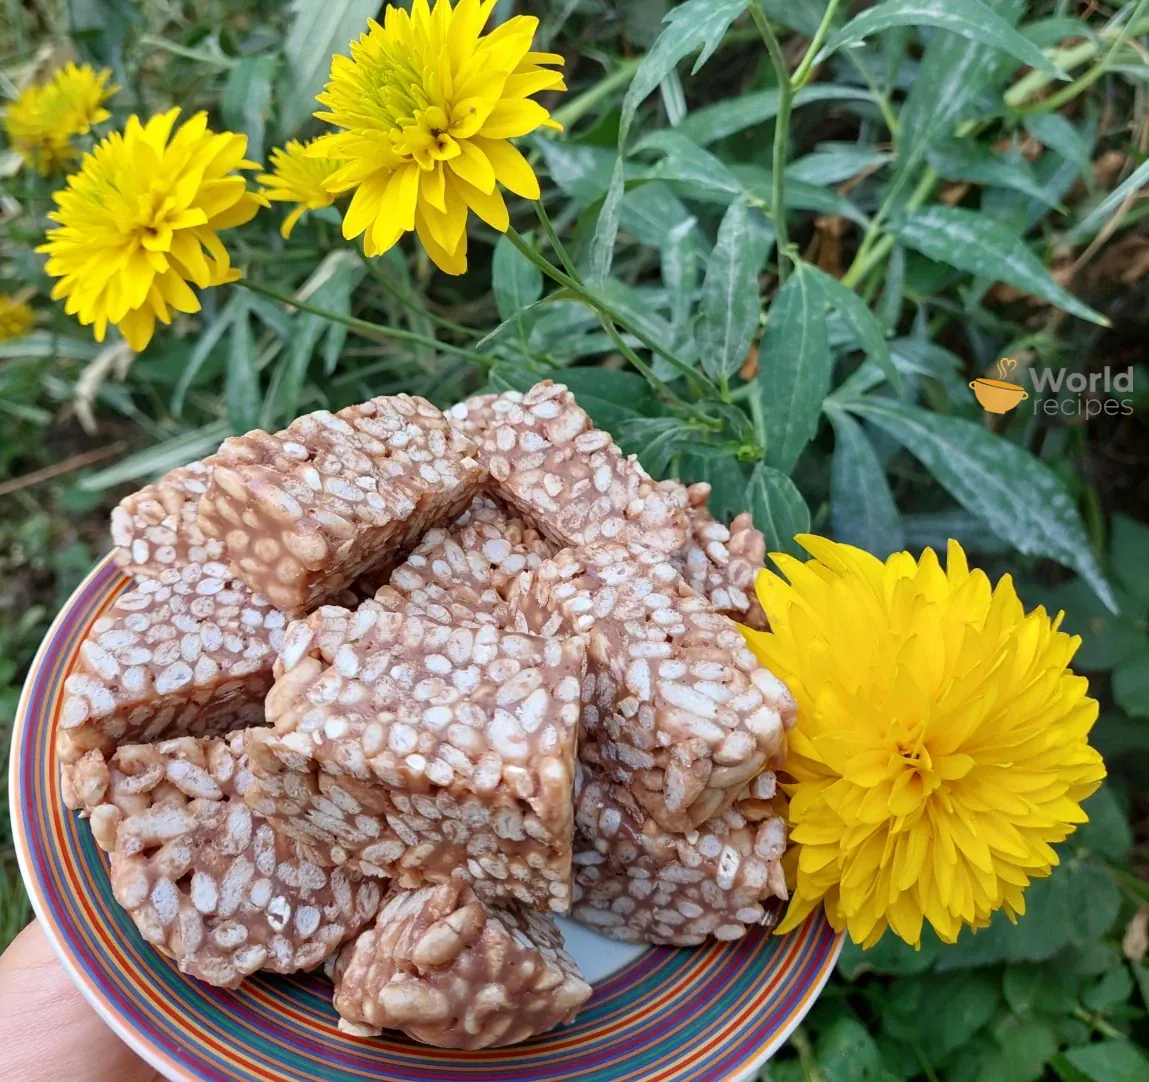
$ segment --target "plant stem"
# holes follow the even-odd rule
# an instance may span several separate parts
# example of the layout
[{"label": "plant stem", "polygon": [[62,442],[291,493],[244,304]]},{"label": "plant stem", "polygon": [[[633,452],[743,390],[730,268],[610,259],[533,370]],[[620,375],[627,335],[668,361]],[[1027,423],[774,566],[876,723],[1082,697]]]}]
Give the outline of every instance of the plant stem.
[{"label": "plant stem", "polygon": [[790,257],[784,198],[785,173],[793,92],[790,76],[776,36],[770,26],[759,0],[751,0],[749,11],[762,37],[778,83],[779,101],[775,122],[772,169],[772,212],[778,258],[779,280],[783,283],[787,276]]},{"label": "plant stem", "polygon": [[280,291],[245,278],[239,280],[238,284],[254,292],[293,307],[300,311],[315,315],[345,326],[370,340],[382,342],[397,341],[425,346],[440,352],[464,358],[474,363],[487,367],[495,363],[495,358],[423,335],[412,332],[380,325],[332,311],[298,300]]},{"label": "plant stem", "polygon": [[447,330],[474,338],[478,337],[480,333],[476,329],[468,327],[436,314],[420,304],[390,281],[375,264],[373,259],[367,256],[357,243],[354,248],[374,280],[383,290],[405,308]]},{"label": "plant stem", "polygon": [[670,350],[654,341],[649,335],[632,325],[605,302],[590,292],[578,278],[567,274],[533,249],[514,228],[510,226],[505,235],[521,253],[548,277],[565,288],[594,311],[607,317],[615,324],[637,339],[646,348],[661,355],[673,366],[689,378],[699,380],[710,395],[717,398],[717,389],[712,382],[681,359]]},{"label": "plant stem", "polygon": [[819,52],[827,37],[840,0],[829,0],[821,21],[803,57],[791,79],[792,88],[796,91],[802,88],[808,81]]},{"label": "plant stem", "polygon": [[[874,266],[887,256],[895,241],[891,234],[879,235],[881,227],[890,212],[899,186],[895,186],[870,224],[854,259],[841,281],[852,289],[861,282]],[[938,178],[936,173],[927,166],[906,203],[906,209],[916,209],[927,199]]]},{"label": "plant stem", "polygon": [[1091,1012],[1080,1006],[1075,1006],[1071,1012],[1072,1017],[1088,1025],[1107,1038],[1124,1038],[1123,1034],[1097,1013]]},{"label": "plant stem", "polygon": [[597,104],[629,81],[645,58],[641,56],[623,61],[612,71],[586,90],[572,98],[552,112],[552,117],[565,127],[572,125],[593,109]]},{"label": "plant stem", "polygon": [[562,264],[567,274],[576,279],[578,275],[575,267],[557,233],[542,201],[538,200],[533,205],[544,232],[552,248]]}]

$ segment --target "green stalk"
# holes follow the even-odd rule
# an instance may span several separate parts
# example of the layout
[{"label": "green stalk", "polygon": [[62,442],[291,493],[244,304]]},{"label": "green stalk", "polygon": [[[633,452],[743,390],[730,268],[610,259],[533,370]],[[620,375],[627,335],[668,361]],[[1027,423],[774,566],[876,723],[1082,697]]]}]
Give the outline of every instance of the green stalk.
[{"label": "green stalk", "polygon": [[808,81],[816,59],[829,33],[833,19],[839,6],[840,0],[830,0],[819,25],[802,59],[790,80],[792,87],[795,91],[800,90]]},{"label": "green stalk", "polygon": [[772,212],[778,258],[779,280],[785,282],[790,258],[784,196],[785,172],[793,91],[789,73],[776,36],[770,26],[759,0],[751,0],[749,11],[762,37],[778,83],[779,107],[776,115],[773,147]]},{"label": "green stalk", "polygon": [[635,73],[646,56],[642,56],[623,61],[612,71],[586,90],[552,111],[552,117],[566,128],[574,124],[593,109],[601,101],[607,98],[616,90],[627,83]]},{"label": "green stalk", "polygon": [[604,316],[640,341],[644,347],[662,356],[674,367],[689,378],[700,381],[710,396],[717,397],[718,389],[712,382],[685,362],[670,350],[654,341],[649,335],[635,327],[607,304],[588,290],[579,279],[565,273],[530,246],[514,227],[510,227],[505,234],[513,245],[546,276],[565,288],[594,311]]},{"label": "green stalk", "polygon": [[561,241],[543,203],[540,199],[533,204],[544,232],[553,250],[561,262],[566,273],[577,280],[578,274],[574,264]]},{"label": "green stalk", "polygon": [[244,278],[235,283],[254,292],[293,307],[300,311],[319,316],[330,321],[347,327],[369,340],[381,342],[396,341],[421,345],[440,352],[458,356],[483,366],[491,366],[496,360],[484,354],[412,332],[380,325],[332,311],[298,300],[280,291]]},{"label": "green stalk", "polygon": [[446,330],[474,338],[479,337],[480,332],[473,328],[468,327],[436,314],[420,304],[412,297],[400,289],[383,274],[372,259],[365,254],[359,245],[355,243],[354,248],[374,280],[382,290],[411,312],[427,319]]},{"label": "green stalk", "polygon": [[[879,235],[881,227],[892,208],[893,198],[897,193],[896,187],[886,199],[868,228],[853,262],[842,279],[843,284],[853,288],[859,284],[873,268],[887,256],[895,241],[891,234]],[[931,193],[938,179],[937,173],[927,166],[906,203],[906,208],[912,210],[922,205]]]}]

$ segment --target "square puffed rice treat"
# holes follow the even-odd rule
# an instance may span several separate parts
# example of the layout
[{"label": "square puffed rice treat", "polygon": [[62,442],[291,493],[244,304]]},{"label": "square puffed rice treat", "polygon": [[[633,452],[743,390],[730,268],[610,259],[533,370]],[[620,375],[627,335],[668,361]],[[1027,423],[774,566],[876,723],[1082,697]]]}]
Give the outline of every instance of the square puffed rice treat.
[{"label": "square puffed rice treat", "polygon": [[92,749],[110,751],[119,743],[146,742],[179,735],[208,736],[263,721],[263,700],[271,684],[274,658],[287,622],[286,616],[234,578],[222,562],[172,566],[119,596],[104,616],[96,621],[79,649],[76,667],[67,679],[56,744],[65,763]]},{"label": "square puffed rice treat", "polygon": [[368,600],[355,612],[328,606],[288,627],[266,707],[272,733],[254,733],[249,743],[256,780],[248,801],[294,836],[325,848],[333,863],[346,863],[372,873],[398,877],[407,886],[464,875],[484,898],[511,898],[560,913],[569,907],[571,796],[586,646],[580,637],[547,638],[501,630],[493,624],[452,627],[415,611],[394,612]]},{"label": "square puffed rice treat", "polygon": [[480,460],[490,474],[492,491],[559,546],[572,546],[617,538],[639,540],[647,546],[671,553],[685,544],[685,488],[676,482],[655,483],[634,457],[625,456],[607,432],[596,428],[565,386],[546,380],[521,395],[512,392],[478,408],[475,426],[483,430],[478,438]]},{"label": "square puffed rice treat", "polygon": [[226,440],[212,460],[212,484],[200,502],[199,521],[206,535],[224,540],[235,574],[282,609],[298,615],[309,611],[368,572],[384,573],[431,527],[454,518],[469,504],[483,478],[473,441],[449,425],[444,415],[426,400],[404,394],[377,398],[335,413],[320,411],[297,418],[287,429],[274,435],[258,430]]},{"label": "square puffed rice treat", "polygon": [[457,881],[413,890],[392,889],[385,898],[376,924],[341,952],[334,968],[335,1002],[342,1031],[361,1036],[377,1035],[383,1029],[399,1029],[417,1041],[445,1048],[480,1049],[513,1044],[572,1020],[592,991],[565,950],[553,920],[518,906],[488,906],[478,899],[466,884]]},{"label": "square puffed rice treat", "polygon": [[388,608],[415,607],[424,612],[444,612],[444,620],[493,622],[505,618],[507,594],[515,578],[525,570],[535,570],[556,548],[514,513],[509,513],[487,496],[479,495],[453,525],[431,529],[404,562],[392,572],[388,586],[377,593],[377,599]]},{"label": "square puffed rice treat", "polygon": [[788,895],[781,860],[786,844],[785,823],[772,772],[760,774],[731,807],[684,836],[660,829],[623,786],[582,778],[576,800],[576,843],[573,918],[615,939],[678,946],[698,945],[711,937],[721,940],[739,939],[750,927],[774,924]]},{"label": "square puffed rice treat", "polygon": [[111,532],[115,548],[113,554],[116,564],[129,574],[143,578],[157,577],[165,568],[191,563],[200,564],[227,560],[222,541],[207,536],[200,527],[197,520],[200,499],[207,490],[210,479],[209,465],[204,462],[194,462],[170,471],[157,481],[126,497],[111,513]]},{"label": "square puffed rice treat", "polygon": [[706,505],[712,488],[705,482],[688,486],[688,534],[684,547],[672,554],[672,562],[692,589],[708,598],[717,610],[754,629],[766,630],[765,615],[755,594],[754,583],[758,572],[764,568],[767,544],[762,533],[756,529],[748,511],[737,515],[728,527],[712,518]]},{"label": "square puffed rice treat", "polygon": [[65,792],[73,805],[87,810],[97,842],[110,853],[112,889],[145,939],[177,962],[181,971],[213,985],[234,988],[256,969],[282,973],[314,968],[375,917],[382,893],[378,881],[366,880],[347,869],[324,869],[314,863],[304,845],[278,834],[241,799],[251,779],[238,731],[225,739],[182,738],[155,744],[121,746],[108,761],[95,750],[65,771]]},{"label": "square puffed rice treat", "polygon": [[588,671],[583,691],[581,760],[631,788],[635,800],[663,829],[684,832],[723,812],[753,777],[785,757],[785,728],[792,726],[797,706],[786,687],[753,657],[735,623],[687,586],[666,555],[638,544],[603,543],[563,550],[532,574],[520,576],[513,601],[523,628],[539,635],[587,634]]}]

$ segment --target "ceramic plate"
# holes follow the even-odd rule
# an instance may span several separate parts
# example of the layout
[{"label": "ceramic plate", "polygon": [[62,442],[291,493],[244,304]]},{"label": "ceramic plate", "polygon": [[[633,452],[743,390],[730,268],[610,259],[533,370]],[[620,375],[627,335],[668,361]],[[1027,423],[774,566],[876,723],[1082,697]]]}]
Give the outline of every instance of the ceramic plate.
[{"label": "ceramic plate", "polygon": [[594,986],[594,994],[575,1023],[517,1047],[476,1053],[432,1049],[396,1037],[357,1039],[339,1033],[330,999],[330,985],[321,974],[288,978],[258,975],[234,992],[216,989],[187,978],[145,942],[112,897],[105,856],[95,845],[87,825],[62,806],[53,738],[64,684],[88,628],[130,582],[107,559],[76,590],[50,631],[33,665],[17,714],[11,761],[11,807],[17,851],[27,889],[48,937],[80,990],[120,1036],[168,1079],[257,1082],[347,1082],[351,1080],[473,1082],[733,1082],[744,1078],[775,1051],[808,1010],[833,968],[841,943],[820,914],[785,938],[756,932],[735,944],[683,950],[625,946],[574,925],[563,925],[570,948]]}]

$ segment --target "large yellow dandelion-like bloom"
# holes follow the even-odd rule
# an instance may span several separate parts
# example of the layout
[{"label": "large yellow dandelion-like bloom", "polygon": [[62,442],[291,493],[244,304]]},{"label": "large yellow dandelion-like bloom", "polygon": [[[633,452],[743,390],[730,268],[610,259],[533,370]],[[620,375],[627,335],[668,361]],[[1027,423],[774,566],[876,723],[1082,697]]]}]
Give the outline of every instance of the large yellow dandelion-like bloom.
[{"label": "large yellow dandelion-like bloom", "polygon": [[791,732],[787,765],[793,842],[798,843],[796,887],[780,931],[792,929],[821,901],[831,924],[865,947],[874,944],[888,927],[908,943],[919,945],[923,917],[946,943],[955,941],[962,926],[983,927],[1000,907],[1013,919],[1024,912],[1023,889],[1059,861],[1052,847],[1086,819],[1080,805],[1106,774],[1100,755],[1086,743],[1099,707],[1087,694],[1087,681],[1067,668],[1080,640],[1062,632],[1041,607],[1026,614],[1008,575],[993,588],[983,572],[969,569],[961,547],[951,540],[944,572],[931,549],[917,561],[903,551],[883,562],[858,549],[809,535],[798,539],[815,558],[806,563],[781,554],[773,557],[786,578],[760,571],[756,590],[770,622],[770,632],[745,631],[750,647],[790,687],[799,705],[797,728]]},{"label": "large yellow dandelion-like bloom", "polygon": [[308,157],[307,145],[291,139],[283,148],[274,148],[270,154],[272,172],[258,175],[257,181],[264,186],[262,193],[268,200],[291,202],[298,204],[288,213],[281,227],[281,235],[287,239],[301,216],[306,210],[323,208],[331,205],[337,197],[326,189],[325,183],[343,163]]},{"label": "large yellow dandelion-like bloom", "polygon": [[108,119],[110,115],[103,105],[119,88],[108,83],[112,73],[106,69],[98,71],[89,66],[70,63],[58,71],[44,84],[28,86],[4,111],[4,126],[9,144],[44,176],[57,171],[74,161],[78,154],[71,142],[73,137],[85,134],[96,124]]},{"label": "large yellow dandelion-like bloom", "polygon": [[210,132],[204,112],[192,116],[173,133],[178,107],[143,123],[131,116],[123,134],[112,133],[85,156],[79,172],[69,177],[67,187],[53,196],[59,207],[48,216],[60,225],[47,233],[47,242],[36,250],[49,254],[46,271],[58,279],[52,299],[67,298],[66,309],[85,325],[94,324],[96,340],[103,341],[108,323],[117,325],[134,350],[142,350],[152,338],[156,320],[171,323],[171,309],[191,314],[201,308],[189,282],[203,289],[239,279],[218,232],[248,222],[266,200],[247,190],[246,179],[232,171],[259,165],[244,159],[248,139],[242,134]]},{"label": "large yellow dandelion-like bloom", "polygon": [[34,313],[31,307],[25,302],[6,294],[0,294],[0,341],[16,338],[25,334],[32,327],[34,320]]},{"label": "large yellow dandelion-like bloom", "polygon": [[546,90],[566,89],[561,75],[541,65],[563,63],[561,56],[530,51],[538,19],[516,15],[484,37],[481,32],[497,0],[460,0],[456,7],[439,0],[431,11],[426,0],[414,0],[410,13],[389,6],[382,26],[370,20],[368,32],[351,45],[351,57],[334,56],[329,84],[317,100],[327,108],[315,116],[347,131],[322,136],[308,153],[346,162],[326,183],[332,193],[356,189],[342,225],[347,239],[363,235],[367,255],[383,254],[406,232],[414,229],[432,260],[447,273],[460,274],[466,271],[466,225],[469,209],[501,233],[509,227],[508,213],[498,183],[525,199],[539,198],[538,181],[524,156],[508,141],[543,126],[560,127],[530,95]]}]

